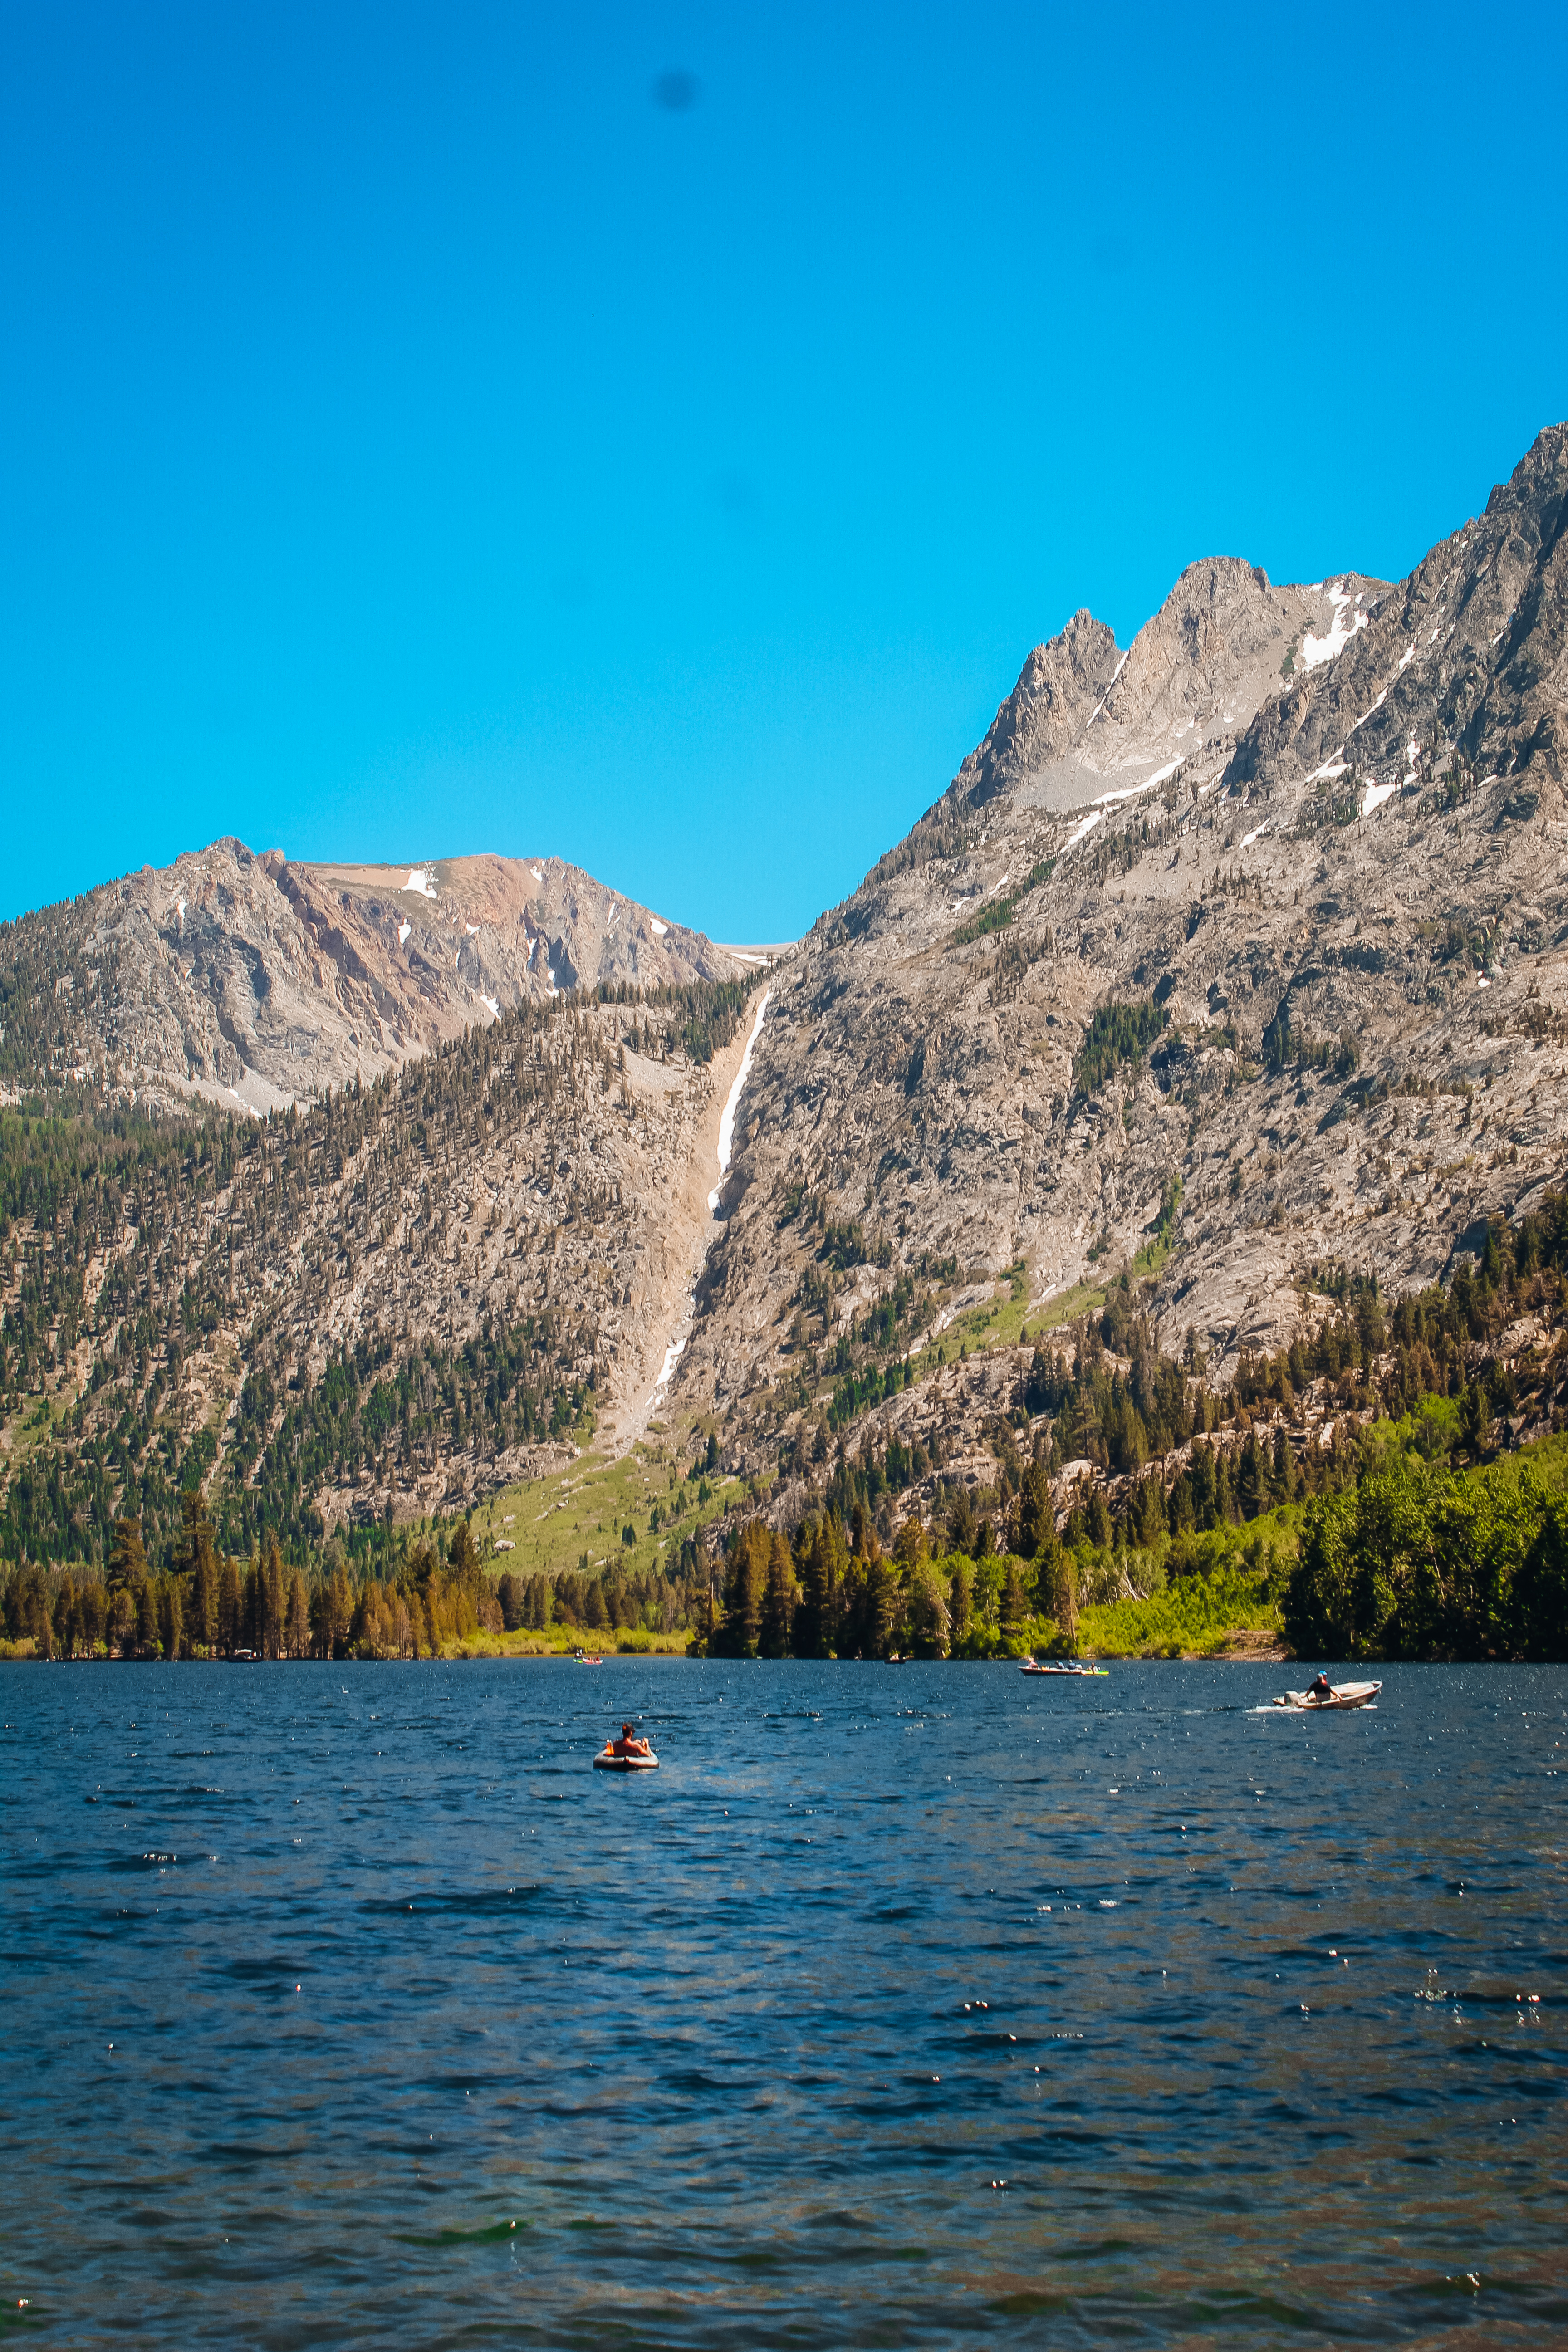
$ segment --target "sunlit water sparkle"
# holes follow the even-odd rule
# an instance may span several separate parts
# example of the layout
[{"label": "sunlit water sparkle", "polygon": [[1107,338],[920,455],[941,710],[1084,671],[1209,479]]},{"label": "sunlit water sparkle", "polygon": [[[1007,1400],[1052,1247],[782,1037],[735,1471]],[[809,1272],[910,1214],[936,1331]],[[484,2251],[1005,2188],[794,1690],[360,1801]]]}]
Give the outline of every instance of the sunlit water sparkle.
[{"label": "sunlit water sparkle", "polygon": [[[847,2346],[1561,2342],[1568,2325],[1564,2262],[1564,1783],[1568,1669],[1389,1668],[1376,1711],[1317,1719],[1257,1714],[1282,1670],[1242,1664],[1119,1666],[1104,1683],[1027,1682],[1010,1668],[610,1661],[595,1671],[561,1664],[0,1669],[0,1824],[5,1869],[0,2330],[54,2345]],[[662,1769],[623,1780],[589,1769],[592,1749],[626,1715],[650,1730]]]}]

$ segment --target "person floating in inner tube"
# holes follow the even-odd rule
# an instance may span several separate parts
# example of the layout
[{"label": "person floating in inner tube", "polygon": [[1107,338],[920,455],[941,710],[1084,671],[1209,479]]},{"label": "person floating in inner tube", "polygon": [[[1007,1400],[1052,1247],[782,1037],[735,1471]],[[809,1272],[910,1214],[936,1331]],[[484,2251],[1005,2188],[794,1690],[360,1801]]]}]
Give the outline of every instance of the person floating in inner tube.
[{"label": "person floating in inner tube", "polygon": [[635,1736],[635,1726],[626,1721],[622,1727],[622,1735],[619,1739],[606,1743],[606,1752],[620,1757],[644,1757],[651,1755],[651,1748],[647,1740]]},{"label": "person floating in inner tube", "polygon": [[1321,1671],[1309,1685],[1306,1695],[1310,1701],[1319,1702],[1332,1697],[1332,1688],[1325,1671]]}]

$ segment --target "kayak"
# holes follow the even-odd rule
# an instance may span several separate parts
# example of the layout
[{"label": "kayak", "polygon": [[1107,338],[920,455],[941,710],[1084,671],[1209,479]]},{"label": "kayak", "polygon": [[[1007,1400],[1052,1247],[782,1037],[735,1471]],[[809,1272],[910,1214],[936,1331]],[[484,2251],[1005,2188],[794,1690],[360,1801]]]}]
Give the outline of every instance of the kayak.
[{"label": "kayak", "polygon": [[658,1768],[658,1758],[653,1754],[630,1756],[618,1755],[607,1749],[597,1753],[592,1760],[595,1769],[621,1771],[648,1770]]},{"label": "kayak", "polygon": [[1108,1676],[1109,1669],[1076,1661],[1054,1661],[1043,1663],[1037,1662],[1031,1656],[1023,1662],[1020,1671],[1026,1675],[1068,1675],[1086,1678]]},{"label": "kayak", "polygon": [[1276,1706],[1306,1711],[1321,1711],[1351,1709],[1365,1706],[1376,1697],[1382,1686],[1380,1682],[1346,1684],[1333,1686],[1327,1697],[1315,1697],[1306,1692],[1284,1694],[1276,1697],[1273,1703]]}]

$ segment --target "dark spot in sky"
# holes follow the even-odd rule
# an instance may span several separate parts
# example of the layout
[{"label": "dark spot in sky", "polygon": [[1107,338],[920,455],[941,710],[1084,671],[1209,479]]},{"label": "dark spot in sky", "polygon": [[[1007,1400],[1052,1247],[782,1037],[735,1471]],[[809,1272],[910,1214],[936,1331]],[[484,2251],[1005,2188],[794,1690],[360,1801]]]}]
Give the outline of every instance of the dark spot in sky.
[{"label": "dark spot in sky", "polygon": [[1131,245],[1126,237],[1114,232],[1100,236],[1091,247],[1091,257],[1096,268],[1108,274],[1120,274],[1131,268],[1133,257]]},{"label": "dark spot in sky", "polygon": [[664,110],[678,113],[688,111],[696,104],[700,93],[700,84],[694,75],[683,69],[672,68],[660,73],[652,85],[652,94],[655,103]]}]

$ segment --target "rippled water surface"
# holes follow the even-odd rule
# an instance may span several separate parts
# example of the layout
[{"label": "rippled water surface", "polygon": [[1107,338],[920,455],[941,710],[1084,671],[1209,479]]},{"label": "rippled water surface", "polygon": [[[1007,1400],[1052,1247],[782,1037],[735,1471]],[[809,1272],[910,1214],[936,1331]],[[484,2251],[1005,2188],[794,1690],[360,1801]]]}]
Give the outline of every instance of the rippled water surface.
[{"label": "rippled water surface", "polygon": [[[395,1666],[0,1668],[5,1935],[0,1958],[0,2335],[58,2344],[828,2346],[1561,2342],[1567,2334],[1563,1806],[1568,1669],[1391,1668],[1376,1711],[1310,1719],[1255,1712],[1283,1683],[1278,1666],[1129,1665],[1095,1683],[1029,1682],[1010,1668],[625,1662]],[[628,1713],[651,1732],[662,1769],[631,1779],[591,1771],[593,1747]]]}]

